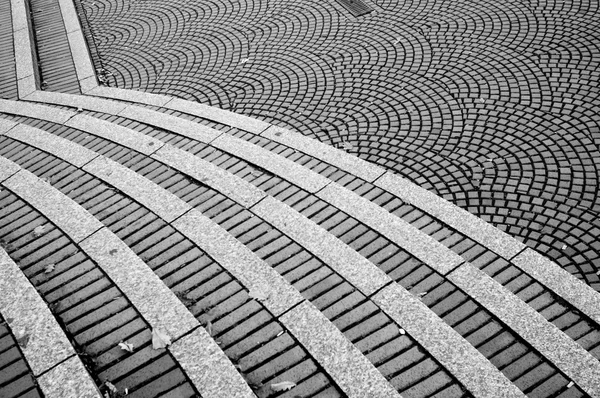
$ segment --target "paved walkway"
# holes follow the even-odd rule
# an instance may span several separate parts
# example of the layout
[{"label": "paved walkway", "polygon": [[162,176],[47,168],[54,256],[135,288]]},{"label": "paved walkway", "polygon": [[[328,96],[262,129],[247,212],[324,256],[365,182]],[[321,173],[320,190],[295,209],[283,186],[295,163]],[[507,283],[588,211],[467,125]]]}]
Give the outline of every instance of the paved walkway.
[{"label": "paved walkway", "polygon": [[[156,397],[600,397],[600,296],[594,288],[507,233],[391,171],[296,132],[265,121],[183,99],[102,85],[109,74],[96,70],[85,40],[88,25],[80,26],[72,0],[42,2],[0,1],[3,21],[0,50],[8,61],[0,70],[0,266],[0,396],[91,397],[109,396]],[[107,7],[99,1],[86,7]]]}]

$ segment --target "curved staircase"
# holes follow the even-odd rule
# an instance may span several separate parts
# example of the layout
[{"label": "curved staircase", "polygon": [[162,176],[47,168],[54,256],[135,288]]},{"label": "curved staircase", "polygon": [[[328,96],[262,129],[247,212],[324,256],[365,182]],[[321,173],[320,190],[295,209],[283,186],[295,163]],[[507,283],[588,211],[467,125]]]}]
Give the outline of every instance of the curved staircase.
[{"label": "curved staircase", "polygon": [[23,0],[11,1],[16,73],[13,85],[18,98],[0,100],[0,396],[89,397],[111,396],[225,397],[596,397],[600,396],[600,294],[551,261],[482,220],[393,173],[310,138],[249,117],[171,97],[99,86],[71,0],[59,1],[81,94],[42,91],[37,72],[27,7]]}]

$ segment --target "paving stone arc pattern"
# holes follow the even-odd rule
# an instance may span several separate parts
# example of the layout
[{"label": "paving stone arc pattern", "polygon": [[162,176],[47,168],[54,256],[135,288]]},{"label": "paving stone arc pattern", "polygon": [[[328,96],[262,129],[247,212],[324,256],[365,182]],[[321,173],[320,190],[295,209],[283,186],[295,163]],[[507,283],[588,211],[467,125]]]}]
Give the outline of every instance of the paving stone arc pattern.
[{"label": "paving stone arc pattern", "polygon": [[475,214],[540,251],[600,291],[600,281],[596,273],[600,267],[600,201],[598,197],[600,157],[600,125],[598,89],[600,53],[600,21],[597,1],[519,1],[497,2],[481,0],[399,2],[387,0],[370,0],[373,12],[356,19],[336,2],[276,0],[180,0],[170,1],[77,0],[96,67],[111,86],[167,94],[239,112],[310,135],[389,168]]}]

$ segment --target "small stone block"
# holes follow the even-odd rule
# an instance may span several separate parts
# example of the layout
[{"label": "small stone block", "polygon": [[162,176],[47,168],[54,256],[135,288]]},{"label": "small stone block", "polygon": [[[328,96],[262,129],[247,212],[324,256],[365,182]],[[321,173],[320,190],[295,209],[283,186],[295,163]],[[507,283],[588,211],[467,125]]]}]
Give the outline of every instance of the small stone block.
[{"label": "small stone block", "polygon": [[3,182],[7,179],[21,170],[20,166],[13,162],[3,157],[0,157],[0,182]]},{"label": "small stone block", "polygon": [[259,258],[250,250],[226,231],[198,211],[194,209],[175,221],[172,225],[226,269],[249,290],[258,290],[267,297],[262,303],[276,316],[286,311],[303,300],[301,294],[270,266]]},{"label": "small stone block", "polygon": [[172,100],[172,97],[161,95],[142,92],[140,91],[125,89],[114,88],[110,87],[98,86],[97,88],[88,93],[92,95],[125,101],[144,104],[154,106],[163,106],[167,103]]},{"label": "small stone block", "polygon": [[267,197],[252,208],[253,212],[280,230],[330,266],[334,271],[338,273],[366,295],[370,295],[392,280],[380,269],[333,235],[287,205],[271,197]]},{"label": "small stone block", "polygon": [[591,396],[600,396],[600,362],[581,346],[561,331],[553,324],[549,322],[539,313],[482,271],[466,263],[449,274],[448,278],[518,334]]},{"label": "small stone block", "polygon": [[107,229],[103,228],[80,243],[81,248],[101,267],[131,302],[144,318],[150,323],[152,327],[164,330],[173,341],[200,325],[194,317],[182,303],[143,261],[122,241],[115,235]]},{"label": "small stone block", "polygon": [[215,147],[261,167],[310,192],[316,192],[324,187],[331,182],[329,179],[303,166],[261,147],[244,140],[228,135],[224,134],[215,139],[212,143]]},{"label": "small stone block", "polygon": [[50,121],[59,124],[63,124],[77,113],[69,111],[22,101],[16,101],[0,99],[0,112],[22,116],[26,116],[38,119]]},{"label": "small stone block", "polygon": [[12,20],[13,33],[22,30],[28,30],[29,25],[28,22],[29,19],[27,14],[27,10],[24,2],[20,0],[11,0]]},{"label": "small stone block", "polygon": [[37,128],[31,127],[27,125],[21,124],[5,134],[16,140],[21,141],[54,155],[78,167],[82,166],[98,156],[98,154],[73,142]]},{"label": "small stone block", "polygon": [[100,392],[78,357],[72,357],[46,373],[37,379],[37,381],[46,397],[50,398],[54,397],[67,398],[103,398]]},{"label": "small stone block", "polygon": [[82,80],[96,75],[83,34],[81,30],[77,30],[72,32],[67,35],[71,50],[73,62],[74,62],[78,80]]},{"label": "small stone block", "polygon": [[32,53],[30,35],[28,29],[22,29],[14,32],[14,42],[15,56],[17,79],[21,79],[30,76],[34,76],[34,61]]},{"label": "small stone block", "polygon": [[3,184],[14,192],[39,211],[77,243],[104,226],[92,215],[76,203],[49,184],[43,181],[36,176],[26,170],[22,170],[8,179]]},{"label": "small stone block", "polygon": [[105,157],[99,157],[83,167],[83,169],[122,191],[135,200],[145,206],[164,220],[170,223],[183,214],[192,208],[186,203],[173,194],[137,173]]},{"label": "small stone block", "polygon": [[[107,100],[95,97],[85,96],[65,93],[53,92],[38,91],[25,98],[29,101],[54,104],[67,106],[111,114],[115,115],[122,111],[127,105],[116,101]],[[69,123],[74,119],[84,115],[78,115],[69,120]]]},{"label": "small stone block", "polygon": [[234,397],[245,398],[257,398],[253,392],[240,374],[205,329],[201,327],[171,345],[169,349],[195,386],[203,397],[226,398]]},{"label": "small stone block", "polygon": [[229,198],[246,207],[250,207],[267,195],[262,191],[246,181],[223,169],[190,153],[168,145],[165,145],[152,155],[152,158],[164,163],[177,170],[188,175],[197,180],[213,188]]},{"label": "small stone block", "polygon": [[72,0],[59,0],[59,6],[61,11],[63,23],[64,23],[67,34],[81,29],[78,16],[73,2]]},{"label": "small stone block", "polygon": [[185,119],[144,108],[137,106],[130,105],[123,110],[119,115],[120,116],[161,128],[207,144],[223,133],[211,128]]},{"label": "small stone block", "polygon": [[351,398],[378,397],[384,398],[401,397],[400,395],[378,370],[374,366],[321,312],[308,302],[304,302],[279,318],[285,326],[307,350],[313,358],[317,360],[347,396]]},{"label": "small stone block", "polygon": [[465,261],[461,257],[431,237],[400,218],[390,213],[376,204],[337,184],[333,183],[317,193],[318,197],[326,201],[377,231],[440,273],[444,275]]},{"label": "small stone block", "polygon": [[302,152],[328,163],[367,181],[371,182],[385,173],[385,169],[340,150],[319,141],[296,132],[275,126],[271,126],[260,135]]},{"label": "small stone block", "polygon": [[515,265],[545,286],[553,291],[563,299],[588,316],[600,324],[600,294],[549,259],[529,248],[528,248],[511,261]]},{"label": "small stone block", "polygon": [[86,115],[78,114],[68,121],[65,125],[94,135],[99,136],[123,146],[137,151],[146,155],[149,155],[165,144],[156,139],[134,130],[123,127],[113,123]]},{"label": "small stone block", "polygon": [[2,135],[4,134],[16,126],[19,123],[9,120],[0,118],[0,135]]},{"label": "small stone block", "polygon": [[476,397],[524,397],[526,396],[476,349],[418,299],[399,285],[394,283],[384,288],[371,298],[375,303],[417,341],[450,372]]},{"label": "small stone block", "polygon": [[14,335],[18,338],[28,336],[27,344],[21,345],[21,349],[31,369],[36,376],[46,371],[70,356],[75,355],[75,351],[67,337],[41,297],[19,268],[2,248],[0,248],[0,311],[5,319],[13,318],[9,325]]},{"label": "small stone block", "polygon": [[481,219],[426,190],[397,175],[388,172],[375,182],[375,185],[397,196],[401,199],[412,204],[456,229],[506,259],[510,259],[524,249],[525,245]]},{"label": "small stone block", "polygon": [[176,98],[167,103],[165,107],[184,113],[210,120],[256,134],[259,134],[271,125],[266,122],[250,117],[192,101],[185,100]]},{"label": "small stone block", "polygon": [[[82,93],[87,94],[88,94],[93,90],[99,87],[97,77],[95,76],[90,76],[90,77],[80,80],[79,83]],[[93,97],[89,97],[87,98],[91,98]]]},{"label": "small stone block", "polygon": [[19,98],[23,99],[33,93],[36,92],[37,88],[36,79],[34,75],[30,75],[17,81],[17,86]]}]

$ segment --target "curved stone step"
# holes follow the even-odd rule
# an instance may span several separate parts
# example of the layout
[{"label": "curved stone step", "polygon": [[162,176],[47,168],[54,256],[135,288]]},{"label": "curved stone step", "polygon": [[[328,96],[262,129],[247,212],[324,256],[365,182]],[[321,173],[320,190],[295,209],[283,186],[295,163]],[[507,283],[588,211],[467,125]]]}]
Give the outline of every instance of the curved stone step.
[{"label": "curved stone step", "polygon": [[[146,196],[159,199],[147,201],[155,212],[170,219],[175,219],[187,210],[185,204],[175,205],[179,210],[174,214],[164,208],[162,204],[167,203],[173,204],[179,200],[166,192],[159,192],[160,188],[144,187],[140,188],[146,181],[142,178],[109,160],[105,159],[98,161],[93,152],[59,138],[35,129],[19,126],[8,132],[12,137],[23,139],[31,143],[71,161],[82,164],[89,163],[83,168],[89,171],[95,172],[105,180],[109,180],[113,185],[134,197],[142,197]],[[252,208],[260,215],[268,219],[278,227],[283,227],[285,232],[322,257],[329,250],[342,260],[329,256],[327,262],[334,265],[334,269],[340,269],[335,264],[344,265],[352,255],[358,256],[358,260],[351,260],[347,264],[353,264],[363,270],[367,270],[372,264],[365,262],[359,255],[348,248],[342,243],[337,244],[335,238],[328,240],[325,231],[318,232],[319,228],[315,225],[311,226],[309,220],[302,220],[302,216],[298,215],[294,216],[294,210],[281,208],[282,204],[278,205],[276,201],[270,199],[271,205],[266,205],[270,198],[266,198]],[[372,283],[376,280],[370,275],[353,275],[351,268],[349,273],[342,269],[341,274],[360,288],[364,282]],[[392,281],[384,277],[380,286],[367,287],[365,293],[369,295]],[[208,245],[212,242],[223,242],[228,240],[222,236],[217,235],[205,240],[204,245]],[[279,219],[274,219],[272,215],[284,215],[288,214],[287,218]],[[380,271],[376,268],[370,272],[374,275],[379,275]],[[475,384],[474,389],[484,384],[479,381]],[[204,225],[197,220],[191,225]],[[425,346],[433,352],[436,347]],[[312,247],[316,241],[321,246]],[[204,227],[203,230],[210,230],[210,227]],[[351,254],[343,254],[344,250]]]},{"label": "curved stone step", "polygon": [[[7,134],[39,147],[69,161],[85,164],[83,169],[99,177],[130,196],[143,202],[156,214],[175,221],[173,225],[242,281],[249,290],[256,289],[268,293],[266,302],[272,312],[278,314],[297,310],[294,306],[303,299],[290,285],[246,248],[214,223],[171,194],[116,163],[63,139],[27,126],[17,126]],[[420,302],[409,307],[419,320],[419,325],[426,323],[442,332],[446,339],[433,341],[427,338],[428,334],[424,329],[401,323],[402,327],[413,332],[416,339],[435,355],[476,396],[484,396],[492,392],[502,395],[521,396],[520,392],[493,366],[478,352]],[[289,225],[297,226],[309,238],[309,243],[295,232],[290,235],[338,270],[341,274],[368,296],[393,282],[377,268],[349,248],[316,225],[307,227],[306,222],[299,222],[301,216],[291,209],[271,198],[266,198],[252,208],[259,216],[278,217],[288,217]],[[313,306],[305,307],[300,312],[320,325],[329,323]],[[346,372],[333,377],[346,392],[358,388],[349,381],[358,376],[350,374],[349,379]],[[336,367],[330,365],[339,351],[333,357],[327,356],[319,360],[330,373],[337,374]],[[306,337],[311,327],[306,325],[298,337],[304,336],[303,345],[322,347],[316,340],[310,344]],[[355,358],[350,369],[365,369],[360,353],[353,353]],[[327,335],[330,340],[337,335],[336,341],[346,341],[339,332],[335,333],[330,329]],[[296,314],[283,323],[291,330],[295,328]],[[394,308],[402,304],[387,301],[382,308]],[[397,285],[394,291],[402,291],[403,298],[410,294]],[[320,242],[321,251],[312,247],[311,242]],[[478,377],[473,377],[474,368],[478,370]],[[488,382],[495,379],[491,391]],[[275,225],[283,224],[275,217]],[[317,353],[329,351],[321,348]],[[328,250],[334,255],[325,256]],[[171,209],[164,209],[167,203]],[[318,335],[315,329],[311,335]]]},{"label": "curved stone step", "polygon": [[2,181],[2,185],[10,189],[41,212],[76,241],[84,252],[92,258],[109,276],[153,328],[165,332],[174,342],[174,346],[170,349],[182,366],[186,370],[200,392],[209,396],[219,396],[224,397],[239,396],[254,397],[253,393],[215,342],[206,332],[199,331],[200,324],[177,298],[147,266],[132,252],[130,248],[95,219],[92,215],[51,186],[7,159],[0,157],[0,166],[4,169],[19,170],[8,178]]},{"label": "curved stone step", "polygon": [[[267,306],[276,315],[287,314],[282,319],[283,323],[324,367],[347,395],[355,397],[372,396],[390,397],[399,395],[373,366],[318,310],[308,303],[296,307],[304,299],[285,280],[219,227],[177,198],[125,168],[82,147],[76,148],[69,142],[37,129],[16,127],[13,136],[86,166],[82,168],[104,179],[134,198],[147,202],[155,213],[177,221],[173,224],[242,281],[249,290],[258,290],[268,295]],[[102,226],[98,231],[95,219],[90,230],[78,234],[79,244],[110,276],[153,327],[166,330],[175,340],[197,327],[198,323],[175,297],[123,242]],[[87,224],[84,219],[92,216],[69,199],[57,200],[60,195],[51,186],[22,170],[2,183],[49,214],[49,218],[69,232],[81,230],[80,224]],[[187,335],[171,350],[186,370],[201,369],[212,361],[201,356],[201,364],[193,357],[185,357],[204,345],[199,335],[192,338],[196,345],[190,348]],[[195,385],[201,392],[224,391],[218,385],[224,383],[235,389],[239,384],[227,382],[215,376],[226,370],[222,365],[212,364],[214,374],[190,374],[191,379],[201,383]],[[38,201],[22,187],[26,186],[33,192],[41,193],[44,200]],[[341,367],[336,361],[341,357],[345,358],[345,367]],[[164,204],[175,205],[180,210],[165,209]],[[52,211],[47,210],[52,202],[56,202]],[[15,184],[15,180],[23,181],[21,186]],[[209,351],[214,357],[215,345]],[[190,322],[189,326],[181,322],[185,319]],[[232,394],[232,390],[225,390],[225,394]],[[60,212],[67,216],[61,219]]]},{"label": "curved stone step", "polygon": [[27,338],[27,342],[20,346],[25,358],[44,394],[48,397],[74,397],[91,398],[102,397],[100,392],[77,355],[69,340],[39,294],[23,274],[19,267],[0,246],[0,313],[4,319],[12,319],[7,323],[14,335],[20,338]]},{"label": "curved stone step", "polygon": [[[597,311],[599,300],[597,293],[550,261],[515,240],[479,219],[399,177],[328,147],[324,149],[323,144],[308,141],[297,134],[229,113],[166,97],[95,86],[95,79],[89,72],[80,74],[81,81],[86,81],[86,91],[95,95],[134,103],[124,107],[116,101],[104,101],[121,116],[171,130],[203,142],[209,142],[219,148],[244,158],[291,181],[335,205],[394,241],[436,264],[435,258],[450,258],[449,266],[438,262],[438,269],[487,306],[501,318],[528,337],[530,342],[556,363],[570,376],[574,375],[587,391],[596,394],[597,385],[589,380],[590,373],[579,376],[579,368],[569,361],[563,363],[564,353],[573,350],[582,362],[589,364],[592,379],[598,362],[561,332],[548,323],[537,313],[497,283],[469,264],[462,264],[460,258],[420,231],[347,189],[327,181],[317,173],[306,170],[281,156],[271,157],[267,151],[238,138],[227,136],[175,116],[163,116],[158,112],[139,107],[135,103],[158,106],[213,120],[252,132],[301,151],[324,159],[328,163],[359,176],[402,199],[417,206],[508,260],[564,298],[573,306],[598,324],[600,317]],[[472,286],[472,281],[480,281],[509,302],[508,306],[488,301],[486,296]],[[535,320],[537,332],[533,333],[507,310],[513,304],[518,308],[517,313]],[[565,348],[562,354],[554,355],[548,343],[555,338]],[[73,51],[87,50],[84,42],[70,39]],[[82,103],[87,101],[91,109],[101,111],[99,103],[82,96]],[[45,102],[46,93],[34,93],[26,98]],[[170,158],[172,163],[181,167],[179,152],[175,151]],[[264,195],[259,194],[254,201],[246,202],[250,206],[264,202]],[[63,10],[72,5],[71,0],[65,0],[60,2]],[[397,232],[400,227],[409,234],[404,237],[399,236]],[[353,206],[340,198],[351,197]],[[313,225],[301,218],[303,226]],[[78,34],[76,23],[70,30]],[[64,98],[55,102],[67,105]],[[428,244],[436,249],[427,252]],[[71,104],[75,105],[76,99],[70,98]],[[245,184],[251,192],[253,185]],[[169,147],[160,147],[165,153]],[[378,222],[382,217],[386,222]]]},{"label": "curved stone step", "polygon": [[[316,195],[341,209],[352,209],[349,214],[371,226],[375,226],[383,234],[444,274],[462,262],[458,256],[405,222],[347,189],[326,180],[314,172],[303,170],[298,165],[279,156],[269,156],[268,151],[239,139],[218,133],[210,129],[195,130],[193,122],[170,116],[163,120],[158,112],[129,106],[127,115],[134,117],[137,108],[143,111],[134,118],[141,122],[157,123],[164,128],[169,128],[169,121],[178,120],[176,131],[202,142],[209,142],[219,148],[254,162],[260,166],[313,192],[325,188]],[[481,242],[491,245],[493,251],[511,259],[528,273],[535,272],[541,282],[579,310],[597,322],[600,315],[596,308],[600,308],[600,295],[550,261],[543,261],[544,272],[540,272],[540,267],[524,261],[522,255],[516,256],[525,246],[488,224],[453,205],[403,179],[388,172],[377,178],[376,185],[386,188],[411,203],[422,202],[421,209],[437,215],[442,214],[445,221],[459,219],[450,225],[470,225],[467,237],[479,236]],[[128,142],[118,139],[122,144],[144,152],[160,148],[154,156],[159,160],[183,171],[201,180],[206,179],[207,175],[199,175],[198,170],[209,168],[217,174],[218,168],[181,150],[162,147],[158,142],[126,128],[112,127],[110,123],[96,120],[84,115],[75,115],[69,111],[50,120],[59,122],[70,116],[67,126],[88,129],[92,126],[101,126],[106,138],[113,137],[127,137]],[[228,194],[248,207],[264,196],[252,185],[221,171],[217,176],[206,181],[217,189]],[[52,110],[30,104],[22,110],[9,101],[1,104],[6,111],[31,116],[36,114],[41,118]],[[349,208],[346,197],[361,205]],[[397,232],[400,225],[406,231],[401,239]],[[563,280],[576,289],[565,289]],[[363,212],[360,217],[357,212],[370,207],[370,212]],[[535,263],[539,264],[542,257],[538,255]],[[142,142],[146,143],[150,148],[143,148]],[[340,153],[340,157],[349,157],[350,155]],[[328,152],[339,151],[328,147]],[[66,96],[72,102],[75,96]],[[530,259],[533,252],[528,250]],[[138,145],[131,145],[138,140]]]}]

